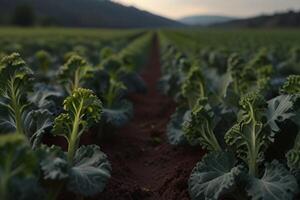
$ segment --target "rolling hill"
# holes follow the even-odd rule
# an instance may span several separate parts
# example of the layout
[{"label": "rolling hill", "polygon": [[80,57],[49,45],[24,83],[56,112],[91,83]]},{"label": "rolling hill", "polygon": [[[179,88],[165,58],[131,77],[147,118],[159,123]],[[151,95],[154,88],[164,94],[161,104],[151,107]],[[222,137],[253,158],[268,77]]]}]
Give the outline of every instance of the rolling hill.
[{"label": "rolling hill", "polygon": [[172,20],[138,9],[134,7],[126,6],[107,0],[0,0],[0,24],[5,25],[9,25],[13,23],[15,18],[18,13],[22,13],[19,7],[27,8],[23,12],[23,15],[30,16],[25,14],[29,12],[34,18],[34,25],[50,25],[70,27],[93,27],[116,28],[142,28],[165,27],[175,27],[184,25],[179,22]]},{"label": "rolling hill", "polygon": [[238,19],[234,17],[223,16],[211,15],[196,15],[194,16],[189,16],[179,19],[179,21],[185,24],[190,25],[194,25],[205,26],[218,23],[222,23]]},{"label": "rolling hill", "polygon": [[263,15],[251,18],[236,20],[231,21],[223,23],[218,23],[213,25],[213,26],[226,27],[239,27],[244,28],[242,27],[249,28],[256,28],[281,27],[285,27],[289,28],[296,27],[300,27],[300,11],[291,11],[287,12],[281,13],[276,13],[272,15]]}]

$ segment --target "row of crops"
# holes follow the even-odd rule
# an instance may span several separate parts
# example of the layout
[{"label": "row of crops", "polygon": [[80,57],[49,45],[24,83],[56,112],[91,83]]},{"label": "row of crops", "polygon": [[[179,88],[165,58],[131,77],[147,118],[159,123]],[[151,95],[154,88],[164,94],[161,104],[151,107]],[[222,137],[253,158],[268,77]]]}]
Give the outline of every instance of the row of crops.
[{"label": "row of crops", "polygon": [[202,31],[194,30],[186,31],[165,30],[159,32],[161,47],[162,76],[159,83],[160,90],[165,94],[173,98],[177,105],[176,111],[172,116],[167,129],[167,135],[169,142],[173,145],[183,145],[200,146],[208,152],[196,165],[190,175],[188,182],[189,194],[192,200],[215,199],[227,199],[281,200],[296,199],[299,194],[300,178],[300,98],[300,44],[299,31],[292,30],[282,31],[258,31],[226,30],[222,31],[206,30]]},{"label": "row of crops", "polygon": [[[128,123],[133,114],[133,105],[127,98],[130,93],[146,93],[146,85],[137,72],[145,61],[149,49],[152,36],[152,32],[132,31],[87,31],[72,33],[72,30],[61,31],[53,30],[1,30],[0,49],[0,103],[0,198],[6,200],[56,199],[65,190],[80,197],[94,196],[104,190],[105,186],[111,175],[112,168],[107,157],[97,144],[103,135],[112,134],[120,127]],[[51,145],[48,138],[52,136],[59,136],[67,140],[67,146]],[[80,145],[80,140],[93,128],[92,135],[93,145]]]}]

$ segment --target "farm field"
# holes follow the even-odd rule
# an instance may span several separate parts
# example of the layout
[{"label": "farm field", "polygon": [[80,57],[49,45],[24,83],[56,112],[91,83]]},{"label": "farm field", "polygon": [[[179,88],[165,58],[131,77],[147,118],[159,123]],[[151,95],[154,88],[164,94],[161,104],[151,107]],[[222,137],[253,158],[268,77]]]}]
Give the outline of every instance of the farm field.
[{"label": "farm field", "polygon": [[0,197],[5,200],[99,199],[104,200],[201,200],[209,199],[234,200],[252,199],[257,200],[299,200],[300,184],[300,109],[300,30],[294,29],[279,30],[267,29],[258,30],[244,29],[158,29],[154,30],[64,29],[35,29],[1,28],[0,36]]}]

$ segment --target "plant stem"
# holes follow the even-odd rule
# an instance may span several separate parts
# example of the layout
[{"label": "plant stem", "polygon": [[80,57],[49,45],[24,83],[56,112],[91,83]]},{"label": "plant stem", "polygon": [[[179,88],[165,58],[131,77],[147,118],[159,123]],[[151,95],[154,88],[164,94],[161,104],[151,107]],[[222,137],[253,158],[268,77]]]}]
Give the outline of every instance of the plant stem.
[{"label": "plant stem", "polygon": [[72,131],[69,142],[68,149],[67,158],[68,156],[68,161],[71,165],[72,164],[75,152],[77,148],[78,144],[78,136],[80,121],[81,112],[83,105],[83,100],[81,100],[80,105],[78,109],[77,111],[76,109],[76,114],[74,119]]},{"label": "plant stem", "polygon": [[257,170],[257,164],[256,162],[257,158],[256,147],[257,149],[256,142],[256,127],[257,123],[255,118],[254,111],[251,104],[249,102],[250,114],[250,118],[252,119],[251,128],[251,138],[249,150],[250,154],[249,163],[249,174],[255,176],[256,176]]},{"label": "plant stem", "polygon": [[79,70],[78,68],[75,72],[74,83],[72,90],[73,90],[73,91],[79,87]]},{"label": "plant stem", "polygon": [[106,101],[107,99],[107,105],[109,109],[112,105],[114,100],[114,85],[112,84],[110,84],[109,89],[108,91]]},{"label": "plant stem", "polygon": [[13,110],[15,116],[13,116],[16,124],[16,132],[20,134],[25,134],[23,130],[22,119],[21,115],[22,117],[20,102],[18,100],[19,98],[17,93],[17,89],[15,85],[15,81],[13,78],[10,82],[10,91],[12,102],[11,101],[11,106]]}]

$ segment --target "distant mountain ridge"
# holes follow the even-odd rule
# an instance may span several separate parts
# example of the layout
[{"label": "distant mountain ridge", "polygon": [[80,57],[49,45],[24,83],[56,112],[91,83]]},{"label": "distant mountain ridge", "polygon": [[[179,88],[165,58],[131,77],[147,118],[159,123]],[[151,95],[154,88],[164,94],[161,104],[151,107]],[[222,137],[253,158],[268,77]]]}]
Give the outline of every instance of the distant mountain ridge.
[{"label": "distant mountain ridge", "polygon": [[129,6],[127,6],[107,0],[0,0],[0,24],[5,25],[9,25],[12,23],[16,7],[19,5],[30,5],[33,9],[36,20],[36,24],[49,24],[58,26],[75,27],[92,27],[115,28],[142,28],[165,27],[171,27],[184,26],[179,22],[163,17]]},{"label": "distant mountain ridge", "polygon": [[185,24],[190,25],[194,25],[205,26],[218,23],[222,23],[238,19],[239,18],[226,16],[214,15],[195,15],[193,16],[189,16],[179,19],[179,21]]},{"label": "distant mountain ridge", "polygon": [[235,20],[223,23],[217,23],[212,26],[225,27],[239,27],[244,28],[242,27],[249,28],[259,28],[266,27],[264,28],[273,27],[300,27],[300,11],[287,11],[289,12],[277,13],[276,13],[272,15],[263,15],[255,17],[244,19]]}]

